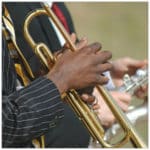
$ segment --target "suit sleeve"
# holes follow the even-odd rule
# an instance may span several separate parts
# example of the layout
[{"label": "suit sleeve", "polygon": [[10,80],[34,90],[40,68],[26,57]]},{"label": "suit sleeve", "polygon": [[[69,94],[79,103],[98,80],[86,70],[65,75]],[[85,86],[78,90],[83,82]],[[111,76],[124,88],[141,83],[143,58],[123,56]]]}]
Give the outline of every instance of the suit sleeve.
[{"label": "suit sleeve", "polygon": [[[2,133],[3,147],[8,147],[16,143],[20,144],[18,143],[29,141],[41,135],[55,127],[59,122],[63,116],[64,112],[63,110],[64,110],[60,96],[59,92],[54,83],[48,79],[44,77],[40,77],[32,82],[30,85],[18,91],[10,92],[4,92],[3,90],[2,105]],[[12,75],[8,73],[10,69],[10,58],[4,50],[3,52],[3,80],[9,80],[9,78]],[[3,84],[9,83],[3,81]],[[9,86],[4,86],[6,91],[6,88]],[[7,70],[6,73],[4,70]],[[3,48],[5,48],[4,45]],[[6,77],[9,76],[8,78]]]}]

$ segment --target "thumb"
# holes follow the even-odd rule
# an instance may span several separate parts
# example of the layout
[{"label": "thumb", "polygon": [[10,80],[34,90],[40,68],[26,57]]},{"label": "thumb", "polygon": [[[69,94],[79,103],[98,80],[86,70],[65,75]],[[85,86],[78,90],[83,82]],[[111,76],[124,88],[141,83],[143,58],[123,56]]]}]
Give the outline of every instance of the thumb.
[{"label": "thumb", "polygon": [[76,45],[77,50],[81,49],[86,46],[87,46],[88,42],[87,38],[85,37],[81,39]]},{"label": "thumb", "polygon": [[75,33],[71,33],[70,37],[72,42],[75,43],[77,39],[77,37]]}]

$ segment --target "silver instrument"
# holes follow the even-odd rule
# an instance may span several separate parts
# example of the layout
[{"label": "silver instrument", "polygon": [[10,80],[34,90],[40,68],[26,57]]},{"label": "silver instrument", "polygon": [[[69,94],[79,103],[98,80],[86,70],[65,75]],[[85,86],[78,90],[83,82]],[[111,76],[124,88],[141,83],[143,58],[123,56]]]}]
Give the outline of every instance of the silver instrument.
[{"label": "silver instrument", "polygon": [[[118,91],[126,92],[132,95],[133,95],[136,90],[142,86],[148,83],[148,69],[138,69],[134,75],[130,77],[128,74],[125,74],[123,80],[123,85],[118,88]],[[137,106],[131,106],[130,105],[129,110],[126,114],[130,121],[134,124],[135,124],[139,121],[144,120],[146,120],[148,116],[148,103],[146,98],[142,105],[135,107]],[[112,127],[108,129],[105,135],[105,140],[111,139],[111,137],[112,137],[118,133],[120,128],[119,124],[115,123],[117,124],[112,125]]]},{"label": "silver instrument", "polygon": [[[134,75],[132,76],[127,75],[129,74],[125,74],[123,78],[123,86],[122,84],[119,88],[115,88],[115,90],[122,92],[126,92],[132,95],[133,95],[136,90],[142,86],[148,84],[148,70],[147,68],[145,69],[138,69]],[[148,116],[148,106],[147,97],[145,97],[144,101],[141,105],[137,106],[129,106],[129,110],[126,114],[128,118],[131,122],[131,123],[135,125],[137,123],[141,121],[147,120]],[[104,138],[107,141],[109,141],[121,131],[121,128],[119,124],[118,123],[114,123],[106,132]],[[92,142],[92,140],[91,139],[90,146],[92,148],[101,147],[101,145],[100,144],[96,142]]]},{"label": "silver instrument", "polygon": [[115,90],[126,92],[132,95],[133,95],[136,90],[140,87],[148,83],[148,69],[138,69],[134,75],[130,77],[128,74],[125,74],[123,78],[123,85],[121,86],[117,89]]}]

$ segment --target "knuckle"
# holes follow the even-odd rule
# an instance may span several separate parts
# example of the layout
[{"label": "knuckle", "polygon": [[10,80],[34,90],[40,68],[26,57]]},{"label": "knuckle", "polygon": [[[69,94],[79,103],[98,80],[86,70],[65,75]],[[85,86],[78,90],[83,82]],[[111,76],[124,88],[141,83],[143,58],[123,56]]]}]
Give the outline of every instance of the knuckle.
[{"label": "knuckle", "polygon": [[112,63],[109,63],[109,69],[112,69],[113,66]]},{"label": "knuckle", "polygon": [[84,48],[86,53],[90,52],[92,49],[90,46],[88,46]]},{"label": "knuckle", "polygon": [[104,58],[105,59],[107,60],[108,59],[112,58],[112,53],[109,51],[104,51],[103,50],[102,55]]},{"label": "knuckle", "polygon": [[109,80],[109,78],[105,78],[104,83],[105,84],[107,84]]},{"label": "knuckle", "polygon": [[106,84],[109,80],[109,78],[99,74],[98,72],[97,75],[96,73],[93,77],[93,80],[92,81],[93,85],[100,84]]},{"label": "knuckle", "polygon": [[103,67],[100,65],[95,66],[97,71],[97,72],[102,73],[103,71]]},{"label": "knuckle", "polygon": [[108,52],[107,50],[108,58],[112,58],[112,54],[109,50]]},{"label": "knuckle", "polygon": [[100,50],[102,48],[102,44],[98,42],[93,43],[96,45],[97,45],[97,46]]},{"label": "knuckle", "polygon": [[101,84],[107,84],[107,83],[109,80],[109,78],[101,76],[100,75],[99,82]]},{"label": "knuckle", "polygon": [[101,75],[97,74],[95,76],[95,83],[98,83],[100,80],[100,76]]},{"label": "knuckle", "polygon": [[102,77],[98,74],[95,74],[94,78],[93,79],[93,85],[100,84],[101,78]]},{"label": "knuckle", "polygon": [[106,69],[110,70],[111,68],[112,70],[113,65],[110,63],[106,63]]}]

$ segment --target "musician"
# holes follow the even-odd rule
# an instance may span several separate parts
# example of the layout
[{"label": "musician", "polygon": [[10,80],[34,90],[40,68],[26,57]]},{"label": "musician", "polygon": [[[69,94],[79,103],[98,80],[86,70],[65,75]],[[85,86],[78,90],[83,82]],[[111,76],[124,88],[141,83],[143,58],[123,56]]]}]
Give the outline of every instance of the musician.
[{"label": "musician", "polygon": [[[30,85],[20,90],[16,91],[16,80],[18,79],[16,73],[14,69],[14,63],[9,53],[8,48],[9,37],[7,38],[3,38],[3,50],[2,52],[3,56],[2,61],[3,59],[3,147],[31,147],[32,143],[31,142],[33,138],[39,137],[47,132],[49,134],[47,139],[49,144],[53,146],[53,139],[56,143],[58,138],[55,129],[60,128],[61,122],[60,120],[65,120],[63,117],[66,105],[60,100],[60,94],[61,94],[73,88],[76,89],[80,89],[97,84],[103,84],[107,82],[108,78],[100,74],[105,71],[110,69],[112,65],[106,62],[111,58],[111,53],[106,51],[98,52],[102,46],[98,43],[94,43],[90,45],[85,46],[74,53],[67,51],[60,57],[55,65],[50,72],[49,72],[44,76],[40,76],[33,81]],[[89,136],[85,136],[86,132],[81,123],[77,122],[76,127],[82,128],[81,132],[85,138],[83,139],[87,141]],[[86,101],[93,101],[90,96],[84,95],[81,97]],[[70,113],[69,117],[77,119],[70,109],[67,113]],[[78,45],[84,45],[82,40]],[[85,144],[83,140],[81,146]],[[65,123],[69,125],[69,122]],[[8,30],[5,26],[6,30]],[[95,68],[94,70],[91,68]]]},{"label": "musician", "polygon": [[[124,74],[128,73],[129,75],[133,75],[137,69],[142,68],[140,69],[144,69],[148,64],[148,61],[146,60],[138,60],[128,57],[123,57],[125,58],[120,58],[112,62],[113,67],[112,68],[110,72],[112,79],[113,84],[112,85],[110,89],[111,91],[110,92],[111,94],[122,109],[125,113],[126,112],[128,111],[128,107],[130,103],[131,99],[131,95],[127,94],[123,92],[114,91],[114,88],[121,86],[123,83],[123,78]],[[114,116],[111,112],[107,105],[106,105],[104,101],[99,94],[95,88],[94,93],[94,94],[97,98],[98,96],[98,102],[102,108],[97,110],[98,111],[98,115],[102,122],[102,124],[106,127],[110,127],[116,120]],[[141,99],[144,99],[146,94],[147,94],[148,88],[148,86],[147,85],[143,85],[145,86],[141,86],[136,92],[135,90],[134,96],[135,96]],[[105,114],[109,114],[110,115],[105,115]]]},{"label": "musician", "polygon": [[[51,143],[51,136],[47,134],[49,138],[45,138],[49,140],[47,146],[56,147],[84,147],[88,145],[89,136],[87,132],[83,130],[85,129],[84,128],[74,115],[72,111],[66,106],[64,106],[67,113],[66,113],[64,121],[57,130],[54,131],[53,134],[56,138],[58,134],[59,138],[55,142],[53,139]],[[42,40],[48,44],[50,48],[54,51],[61,48],[61,47],[57,38],[55,37],[57,37],[56,32],[54,35],[54,31],[49,31],[48,32],[50,24],[51,25],[49,21],[45,22],[43,17],[40,17],[39,21],[40,22],[36,21],[35,22],[36,25],[31,26],[32,30],[31,31],[33,36],[37,41],[41,41]],[[41,7],[40,5],[36,3],[32,4],[23,3],[18,5],[18,3],[15,4],[7,5],[10,9],[11,13],[14,20],[19,20],[23,22],[24,17],[30,9],[31,10],[35,8]],[[27,43],[24,43],[25,40],[22,40],[22,28],[21,29],[22,24],[18,24],[18,22],[14,21],[15,26],[17,30],[16,31],[17,37],[21,37],[16,39],[19,41],[18,43],[26,57],[28,57],[29,61],[33,68],[33,69],[36,73],[40,71],[36,71],[37,67],[34,64],[38,63],[35,61],[36,57],[32,55],[32,51],[25,51],[26,46],[29,50],[30,48]],[[57,7],[64,13],[67,19],[69,25],[65,28],[70,28],[69,33],[75,32],[74,31],[74,30],[72,22],[67,10],[63,4],[61,3],[54,3],[57,5],[53,5],[52,9],[56,10]],[[120,101],[120,104],[123,108],[127,106],[126,105],[125,103],[129,103],[130,99],[131,99],[129,95],[125,94],[124,93],[125,98],[121,101],[119,95],[118,101]],[[64,130],[63,130],[66,126],[67,125],[67,130],[71,131],[71,133],[67,132],[63,133]],[[35,27],[37,28],[36,32],[34,32]],[[16,10],[21,13],[15,13]],[[55,36],[49,36],[52,34],[48,34],[51,33]],[[72,120],[70,121],[69,122],[70,124],[68,125],[68,120]],[[79,134],[82,132],[83,133],[84,131],[84,134]],[[78,138],[82,136],[80,135],[83,135],[82,138]],[[22,5],[22,7],[19,7],[19,5]],[[46,24],[47,28],[44,28]],[[47,37],[46,39],[45,37],[45,33]],[[24,11],[23,9],[23,4],[24,6]],[[14,9],[12,11],[11,8],[12,8]],[[125,102],[124,99],[125,99],[127,100]],[[54,29],[50,28],[50,30]],[[125,104],[124,106],[121,104]],[[77,127],[78,125],[78,129],[77,131]],[[100,110],[103,110],[103,106],[102,109]],[[66,23],[63,24],[66,25]],[[43,33],[43,35],[40,34]]]}]

